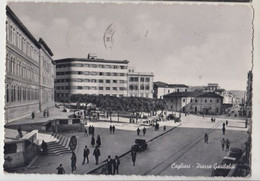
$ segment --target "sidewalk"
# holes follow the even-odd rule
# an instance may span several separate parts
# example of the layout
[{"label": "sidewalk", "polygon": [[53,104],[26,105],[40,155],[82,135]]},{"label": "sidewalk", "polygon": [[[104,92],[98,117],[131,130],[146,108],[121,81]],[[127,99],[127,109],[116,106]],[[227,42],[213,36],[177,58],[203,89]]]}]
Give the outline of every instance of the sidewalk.
[{"label": "sidewalk", "polygon": [[74,114],[71,112],[62,112],[60,109],[56,108],[52,108],[50,109],[49,110],[49,117],[43,117],[43,112],[39,112],[35,114],[35,118],[33,120],[30,116],[11,122],[6,124],[5,126],[15,125],[28,124],[44,123],[49,121],[50,120],[56,119],[61,118],[59,119],[68,118],[69,115]]}]

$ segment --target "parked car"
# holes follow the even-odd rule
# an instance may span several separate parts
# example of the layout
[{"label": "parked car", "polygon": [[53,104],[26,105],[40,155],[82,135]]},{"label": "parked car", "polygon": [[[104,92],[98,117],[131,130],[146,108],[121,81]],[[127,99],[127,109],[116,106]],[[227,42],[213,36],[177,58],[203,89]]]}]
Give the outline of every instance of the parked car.
[{"label": "parked car", "polygon": [[238,148],[236,148],[232,147],[229,152],[228,157],[232,157],[237,159],[235,160],[239,160],[241,157],[243,153],[242,149]]},{"label": "parked car", "polygon": [[135,141],[135,145],[131,145],[133,146],[131,148],[136,150],[137,151],[143,151],[147,149],[147,144],[145,139],[136,139]]},{"label": "parked car", "polygon": [[232,169],[227,176],[234,177],[244,177],[248,176],[251,172],[250,166],[246,164],[237,164],[235,167],[235,169]]},{"label": "parked car", "polygon": [[168,120],[172,120],[175,119],[175,115],[173,114],[169,114],[167,117]]}]

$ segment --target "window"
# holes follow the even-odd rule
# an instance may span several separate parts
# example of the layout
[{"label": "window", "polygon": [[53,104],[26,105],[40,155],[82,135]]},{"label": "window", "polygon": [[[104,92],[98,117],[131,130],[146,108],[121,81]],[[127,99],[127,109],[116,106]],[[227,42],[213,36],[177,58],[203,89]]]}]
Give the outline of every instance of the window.
[{"label": "window", "polygon": [[110,83],[110,80],[106,80],[106,83]]},{"label": "window", "polygon": [[197,103],[197,99],[195,99],[196,104]]},{"label": "window", "polygon": [[77,89],[82,89],[82,86],[77,86]]},{"label": "window", "polygon": [[114,65],[113,68],[116,69],[119,67],[116,65]]},{"label": "window", "polygon": [[122,84],[124,83],[124,80],[119,80],[119,83]]},{"label": "window", "polygon": [[122,91],[126,89],[123,87],[118,88]]},{"label": "window", "polygon": [[104,81],[100,79],[99,82],[99,83],[103,83]]},{"label": "window", "polygon": [[131,90],[133,90],[133,85],[130,85],[129,88]]},{"label": "window", "polygon": [[110,87],[106,87],[106,90],[110,90]]},{"label": "window", "polygon": [[144,85],[141,85],[140,88],[140,90],[144,90]]},{"label": "window", "polygon": [[125,74],[124,73],[120,73],[120,76],[125,76]]},{"label": "window", "polygon": [[109,72],[106,73],[107,76],[111,76],[111,73]]},{"label": "window", "polygon": [[113,87],[113,91],[114,89],[116,92],[117,88],[118,87]]},{"label": "window", "polygon": [[170,90],[168,90],[168,93],[170,93]]},{"label": "window", "polygon": [[205,103],[207,103],[207,99],[205,99]]},{"label": "window", "polygon": [[141,77],[140,80],[142,82],[144,82],[144,77]]},{"label": "window", "polygon": [[99,75],[102,76],[105,74],[103,72],[99,72]]},{"label": "window", "polygon": [[150,81],[150,78],[146,78],[145,81],[148,82]]},{"label": "window", "polygon": [[7,83],[6,90],[6,102],[9,102],[9,85]]},{"label": "window", "polygon": [[148,86],[146,86],[145,89],[148,90],[151,88]]},{"label": "window", "polygon": [[179,89],[177,89],[177,92],[179,92]]},{"label": "window", "polygon": [[118,76],[118,73],[113,73],[113,76]]},{"label": "window", "polygon": [[103,87],[99,87],[99,90],[103,90]]},{"label": "window", "polygon": [[113,83],[117,83],[117,80],[113,80]]}]

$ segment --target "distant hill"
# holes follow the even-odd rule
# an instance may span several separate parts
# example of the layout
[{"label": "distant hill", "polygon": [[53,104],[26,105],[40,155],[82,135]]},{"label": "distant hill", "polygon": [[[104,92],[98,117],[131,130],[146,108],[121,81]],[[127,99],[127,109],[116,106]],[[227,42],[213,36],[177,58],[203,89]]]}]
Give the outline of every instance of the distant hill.
[{"label": "distant hill", "polygon": [[229,90],[230,94],[231,93],[236,97],[240,98],[244,98],[244,96],[246,92],[247,91],[237,90]]}]

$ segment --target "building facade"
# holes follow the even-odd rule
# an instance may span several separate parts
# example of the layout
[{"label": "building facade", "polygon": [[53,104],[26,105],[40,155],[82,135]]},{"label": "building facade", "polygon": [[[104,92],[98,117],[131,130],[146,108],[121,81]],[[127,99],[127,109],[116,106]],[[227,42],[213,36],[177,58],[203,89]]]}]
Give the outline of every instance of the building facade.
[{"label": "building facade", "polygon": [[140,97],[153,98],[153,80],[154,74],[152,73],[131,72],[128,72],[128,92],[127,96],[130,97]]},{"label": "building facade", "polygon": [[187,92],[188,88],[188,86],[183,84],[169,84],[162,82],[158,81],[160,82],[154,82],[153,90],[154,98],[157,99],[163,99],[163,96],[167,94],[169,94],[175,92]]},{"label": "building facade", "polygon": [[128,63],[130,63],[126,60],[110,60],[98,59],[95,57],[89,56],[85,59],[75,58],[71,58],[56,60],[56,68],[55,93],[58,98],[64,97],[68,97],[73,94],[82,94],[103,95],[107,95],[120,97],[127,96],[127,89],[128,81],[127,83]]},{"label": "building facade", "polygon": [[56,64],[55,97],[56,95],[57,99],[64,97],[69,97],[73,94],[107,95],[121,97],[133,96],[136,97],[145,97],[152,98],[153,82],[153,73],[145,73],[135,72],[134,68],[128,67],[129,61],[125,60],[111,60],[99,59],[95,54],[89,54],[87,59],[81,58],[71,58],[55,60]]},{"label": "building facade", "polygon": [[[40,86],[41,74],[40,75],[41,67],[40,52],[42,48],[40,43],[39,43],[22,23],[8,6],[6,8],[7,19],[6,20],[6,66],[5,87],[6,91],[5,96],[5,121],[6,123],[28,115],[35,111],[39,111],[42,104],[40,100],[41,94]],[[51,68],[54,68],[53,63]]]},{"label": "building facade", "polygon": [[166,103],[168,111],[183,112],[197,113],[210,114],[221,114],[222,112],[223,97],[213,92],[208,92],[204,93],[194,91],[196,92],[177,92],[165,95],[164,99]]}]

